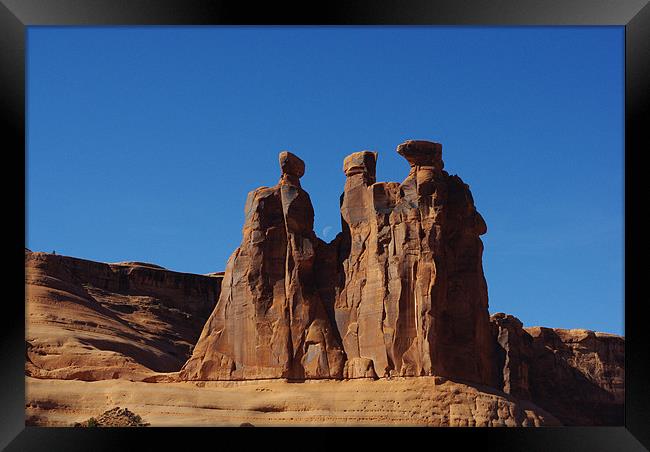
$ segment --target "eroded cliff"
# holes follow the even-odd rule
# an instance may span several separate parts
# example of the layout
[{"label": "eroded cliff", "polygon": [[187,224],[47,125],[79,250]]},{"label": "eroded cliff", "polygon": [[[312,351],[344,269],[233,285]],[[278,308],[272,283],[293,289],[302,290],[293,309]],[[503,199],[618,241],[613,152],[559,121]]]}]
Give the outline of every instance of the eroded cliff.
[{"label": "eroded cliff", "polygon": [[151,264],[133,263],[107,264],[69,257],[25,250],[26,314],[26,375],[42,378],[97,380],[115,378],[141,380],[151,376],[153,372],[177,372],[188,358],[201,330],[219,295],[221,277],[173,272]]},{"label": "eroded cliff", "polygon": [[625,399],[624,338],[616,335],[580,329],[567,330],[538,327],[525,328],[516,317],[498,312],[491,317],[495,339],[498,388],[520,399],[529,400],[552,413],[566,425],[622,425],[624,421],[624,405]]}]

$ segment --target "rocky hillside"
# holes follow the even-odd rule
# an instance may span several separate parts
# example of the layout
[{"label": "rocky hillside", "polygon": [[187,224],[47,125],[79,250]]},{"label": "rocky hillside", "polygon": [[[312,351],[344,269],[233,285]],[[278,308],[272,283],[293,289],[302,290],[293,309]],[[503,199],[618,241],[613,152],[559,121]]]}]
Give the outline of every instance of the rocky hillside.
[{"label": "rocky hillside", "polygon": [[206,320],[215,305],[219,295],[222,277],[176,273],[155,265],[135,262],[107,264],[69,257],[25,250],[26,309],[26,374],[34,377],[91,380],[118,378],[138,380],[145,379],[153,373],[178,371],[188,358]]},{"label": "rocky hillside", "polygon": [[496,354],[499,378],[498,388],[520,399],[531,400],[536,404],[552,413],[566,425],[624,425],[624,337],[580,329],[567,330],[537,327],[525,328],[516,317],[498,312],[491,318],[496,347]]}]

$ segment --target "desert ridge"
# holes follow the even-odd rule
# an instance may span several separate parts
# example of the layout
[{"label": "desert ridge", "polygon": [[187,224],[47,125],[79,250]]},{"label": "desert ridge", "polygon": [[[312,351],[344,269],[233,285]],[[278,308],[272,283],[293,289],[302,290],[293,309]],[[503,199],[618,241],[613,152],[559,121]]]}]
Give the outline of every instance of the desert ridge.
[{"label": "desert ridge", "polygon": [[221,276],[207,276],[173,272],[151,264],[133,263],[107,264],[64,256],[25,250],[26,352],[26,375],[40,378],[75,379],[91,381],[116,378],[139,381],[149,377],[152,373],[177,371],[187,360],[208,316],[214,307],[220,290]]}]

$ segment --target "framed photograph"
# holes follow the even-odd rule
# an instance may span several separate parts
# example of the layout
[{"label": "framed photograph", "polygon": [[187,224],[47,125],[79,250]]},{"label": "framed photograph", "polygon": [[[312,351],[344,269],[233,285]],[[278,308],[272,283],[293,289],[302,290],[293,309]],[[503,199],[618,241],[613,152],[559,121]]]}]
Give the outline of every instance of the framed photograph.
[{"label": "framed photograph", "polygon": [[187,447],[188,438],[228,449],[262,441],[304,447],[323,433],[355,437],[371,448],[395,433],[425,444],[442,436],[460,444],[498,444],[498,450],[648,450],[650,420],[640,274],[642,217],[641,156],[647,145],[650,57],[650,8],[647,1],[493,2],[471,1],[358,2],[305,9],[273,4],[259,7],[215,1],[0,0],[3,110],[11,172],[12,224],[25,243],[12,248],[12,297],[7,297],[2,346],[3,369],[1,446],[9,450],[113,450],[137,440],[147,450]]}]

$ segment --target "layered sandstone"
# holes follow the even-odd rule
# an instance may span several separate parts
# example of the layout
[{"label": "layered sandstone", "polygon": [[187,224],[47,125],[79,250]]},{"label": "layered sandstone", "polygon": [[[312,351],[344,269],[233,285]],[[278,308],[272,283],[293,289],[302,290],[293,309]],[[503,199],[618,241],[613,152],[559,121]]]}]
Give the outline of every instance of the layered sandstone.
[{"label": "layered sandstone", "polygon": [[144,379],[156,372],[177,372],[187,359],[209,314],[214,307],[219,294],[221,278],[174,272],[155,265],[134,262],[113,264],[107,264],[69,257],[25,250],[26,311],[26,374],[40,378],[97,380],[109,378]]},{"label": "layered sandstone", "polygon": [[519,320],[510,315],[499,313],[492,316],[493,331],[497,340],[495,345],[500,379],[498,388],[521,399],[531,400],[537,405],[553,413],[566,425],[622,425],[624,420],[624,338],[615,335],[579,329],[568,330],[537,327],[524,328]]},{"label": "layered sandstone", "polygon": [[624,339],[619,336],[580,329],[568,330],[536,327],[527,329],[533,338],[534,349],[533,360],[534,364],[531,368],[531,399],[553,411],[562,422],[568,425],[622,425],[624,421]]},{"label": "layered sandstone", "polygon": [[149,383],[112,380],[96,382],[26,379],[26,417],[28,425],[45,426],[71,426],[116,406],[127,408],[155,427],[190,426],[239,426],[243,424],[258,426],[432,426],[556,426],[561,424],[553,415],[527,401],[522,401],[488,387],[468,385],[432,377],[406,378],[397,377],[392,379],[312,380],[296,383],[280,379],[232,381],[195,381],[168,383]]}]

